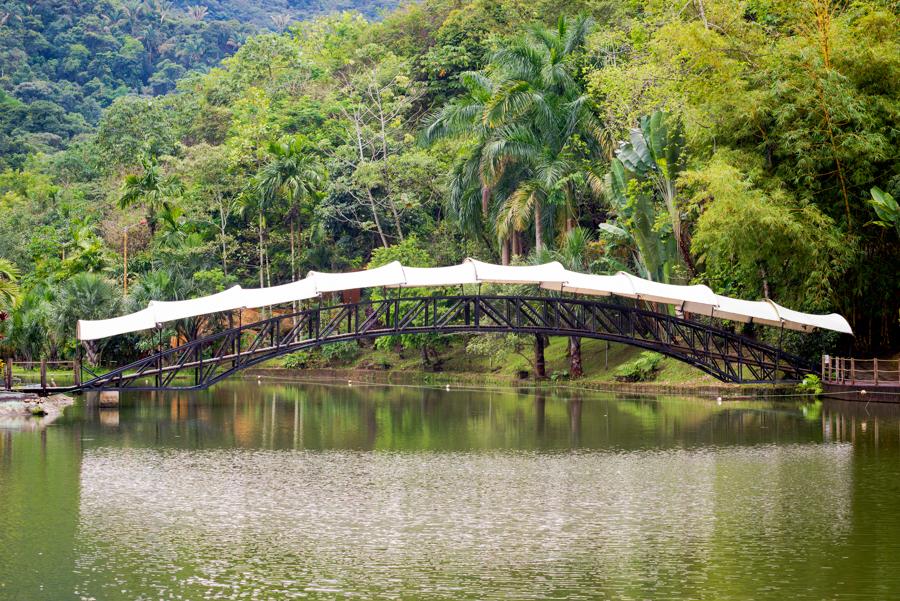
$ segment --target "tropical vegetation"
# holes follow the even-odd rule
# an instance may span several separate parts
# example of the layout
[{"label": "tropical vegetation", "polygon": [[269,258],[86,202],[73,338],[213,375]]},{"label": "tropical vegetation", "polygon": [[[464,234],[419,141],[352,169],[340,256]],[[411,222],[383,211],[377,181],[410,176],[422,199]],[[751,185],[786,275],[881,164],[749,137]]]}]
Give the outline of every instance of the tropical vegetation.
[{"label": "tropical vegetation", "polygon": [[[604,273],[623,270],[662,282],[707,284],[717,292],[748,299],[769,298],[802,311],[844,313],[857,333],[853,339],[825,333],[787,338],[793,351],[809,354],[838,350],[885,354],[900,349],[900,220],[895,199],[900,197],[900,24],[895,3],[870,0],[850,4],[824,0],[691,0],[685,3],[582,1],[562,4],[505,0],[422,0],[373,16],[375,4],[313,18],[299,3],[280,2],[290,17],[261,30],[260,3],[219,1],[193,5],[109,1],[60,2],[0,2],[0,225],[0,303],[4,352],[30,356],[72,356],[75,317],[105,317],[144,306],[149,299],[177,299],[219,291],[235,283],[250,286],[284,284],[312,270],[357,269],[399,258],[421,265],[445,265],[469,256],[504,263],[558,260],[574,269]],[[155,339],[138,334],[83,349],[89,360],[122,359],[154,348]],[[465,345],[470,341],[419,336],[386,340],[384,346],[415,349],[426,363],[436,363],[443,345]],[[534,370],[546,341],[509,337],[472,345],[485,359],[535,343]],[[581,374],[580,340],[569,341],[570,376]],[[172,337],[198,333],[203,326],[195,322],[171,325]],[[749,336],[769,337],[764,327],[730,324]]]}]

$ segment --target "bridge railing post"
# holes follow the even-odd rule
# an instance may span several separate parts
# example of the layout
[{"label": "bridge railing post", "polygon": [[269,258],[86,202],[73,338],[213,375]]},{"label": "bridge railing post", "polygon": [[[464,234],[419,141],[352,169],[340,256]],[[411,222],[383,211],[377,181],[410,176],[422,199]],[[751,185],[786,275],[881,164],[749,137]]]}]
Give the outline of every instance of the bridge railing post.
[{"label": "bridge railing post", "polygon": [[40,385],[42,390],[45,391],[47,388],[47,359],[42,357],[40,360]]},{"label": "bridge railing post", "polygon": [[81,386],[82,382],[82,368],[80,356],[77,353],[73,363],[73,381],[75,386]]}]

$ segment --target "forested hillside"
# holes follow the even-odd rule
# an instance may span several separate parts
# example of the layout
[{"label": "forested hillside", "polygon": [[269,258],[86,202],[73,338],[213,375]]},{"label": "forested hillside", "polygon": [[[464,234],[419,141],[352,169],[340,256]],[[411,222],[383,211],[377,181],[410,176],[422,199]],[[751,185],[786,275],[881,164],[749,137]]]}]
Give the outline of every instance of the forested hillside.
[{"label": "forested hillside", "polygon": [[[29,153],[60,151],[75,135],[93,131],[103,109],[118,97],[128,94],[159,95],[175,90],[176,82],[190,72],[204,71],[235,52],[249,35],[266,30],[284,30],[291,23],[335,10],[356,8],[354,1],[342,2],[247,1],[173,2],[166,0],[40,0],[36,1],[6,0],[0,2],[0,166],[20,167]],[[385,3],[366,2],[360,8],[374,17]]]},{"label": "forested hillside", "polygon": [[[895,4],[873,0],[846,5],[826,1],[694,0],[684,3],[582,1],[524,3],[511,0],[423,0],[371,21],[354,14],[327,16],[247,39],[234,55],[204,74],[186,74],[169,94],[153,98],[119,94],[122,87],[154,93],[171,89],[171,73],[223,57],[244,29],[185,15],[134,22],[111,10],[102,11],[121,35],[106,34],[104,19],[86,8],[100,3],[32,3],[43,32],[4,64],[7,115],[22,109],[17,98],[40,82],[47,86],[45,110],[28,105],[34,119],[58,118],[57,138],[68,139],[99,117],[98,128],[64,149],[58,139],[29,141],[30,148],[4,149],[5,170],[0,179],[0,290],[6,291],[5,352],[28,356],[72,354],[75,317],[106,317],[145,306],[149,299],[172,299],[210,293],[236,282],[248,286],[284,283],[314,270],[359,268],[399,258],[413,265],[444,265],[472,256],[501,263],[559,259],[574,269],[606,273],[623,270],[668,283],[706,283],[718,292],[749,299],[769,298],[798,310],[842,312],[858,332],[852,341],[825,334],[791,337],[791,349],[808,354],[852,345],[865,354],[898,348],[900,199],[900,28]],[[154,341],[137,335],[105,353],[124,356],[153,346]],[[129,246],[127,295],[123,289],[124,232]],[[40,5],[82,6],[77,16]],[[147,41],[161,29],[166,31],[172,45]],[[750,336],[770,336],[764,329],[735,324]],[[58,51],[82,45],[80,62]],[[210,4],[210,14],[230,15],[222,2]],[[413,346],[436,342],[418,339],[387,342]],[[131,56],[130,71],[110,66]],[[14,117],[6,127],[21,127],[30,120]]]},{"label": "forested hillside", "polygon": [[281,29],[289,22],[297,20],[306,20],[313,17],[341,11],[356,11],[372,19],[379,18],[383,11],[393,8],[399,3],[395,0],[201,0],[178,0],[173,2],[173,6],[187,10],[199,4],[205,6],[212,18],[222,20],[234,20],[253,24],[260,28]]}]

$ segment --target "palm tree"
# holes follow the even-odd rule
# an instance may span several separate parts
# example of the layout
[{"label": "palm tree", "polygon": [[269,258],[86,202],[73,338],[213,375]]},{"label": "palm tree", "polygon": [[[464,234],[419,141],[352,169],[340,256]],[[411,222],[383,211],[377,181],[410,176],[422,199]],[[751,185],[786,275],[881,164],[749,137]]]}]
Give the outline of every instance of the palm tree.
[{"label": "palm tree", "polygon": [[208,7],[204,5],[197,5],[188,7],[188,14],[190,18],[197,22],[204,20],[208,13]]},{"label": "palm tree", "polygon": [[[121,293],[112,281],[96,273],[78,273],[63,283],[53,304],[53,310],[56,328],[62,339],[73,335],[77,319],[102,319],[112,317],[120,309]],[[88,363],[94,365],[99,363],[104,342],[96,341],[82,341]]]},{"label": "palm tree", "polygon": [[[669,282],[675,265],[680,262],[692,275],[696,272],[689,250],[689,241],[682,226],[681,210],[676,203],[677,194],[676,181],[684,168],[684,139],[680,123],[661,111],[640,118],[638,127],[631,129],[629,141],[621,142],[604,181],[604,192],[609,203],[635,242],[644,276],[656,281]],[[671,231],[658,227],[658,204],[666,208]]]},{"label": "palm tree", "polygon": [[19,270],[12,262],[4,258],[0,258],[0,306],[8,306],[14,303],[19,293],[17,282],[19,275]]},{"label": "palm tree", "polygon": [[283,32],[290,24],[292,20],[291,15],[287,14],[275,14],[270,16],[273,23],[278,29],[279,32]]},{"label": "palm tree", "polygon": [[291,272],[292,281],[297,279],[296,255],[301,236],[300,225],[300,216],[303,204],[315,198],[327,177],[324,167],[317,157],[306,152],[301,139],[295,138],[283,143],[271,143],[268,150],[272,160],[262,167],[257,176],[257,190],[260,198],[265,199],[266,206],[274,206],[280,198],[287,203],[287,215],[290,226]]},{"label": "palm tree", "polygon": [[[595,240],[587,229],[580,227],[574,227],[563,235],[557,248],[553,250],[544,249],[539,252],[534,252],[530,257],[530,264],[541,264],[556,260],[561,263],[567,268],[574,271],[591,272],[591,247]],[[583,369],[580,337],[570,337],[567,355],[570,361],[570,376],[576,378],[583,376]],[[536,357],[543,357],[543,344],[535,347]]]},{"label": "palm tree", "polygon": [[45,356],[45,352],[55,350],[54,337],[49,327],[50,309],[50,304],[45,292],[37,288],[21,296],[16,303],[10,321],[9,341],[13,348],[27,361],[33,360],[37,357]]},{"label": "palm tree", "polygon": [[260,287],[266,287],[266,269],[268,253],[266,231],[266,214],[270,206],[269,200],[260,193],[257,185],[250,185],[242,191],[238,198],[237,205],[237,213],[243,217],[256,212],[257,224],[257,236],[258,270]]},{"label": "palm tree", "polygon": [[142,162],[143,174],[130,174],[124,179],[122,194],[119,201],[120,208],[126,208],[138,205],[144,205],[147,215],[147,222],[152,236],[156,232],[157,215],[161,210],[168,209],[171,205],[171,201],[183,191],[182,184],[175,176],[163,176],[155,159],[151,157],[143,157]]},{"label": "palm tree", "polygon": [[467,137],[474,141],[465,156],[455,167],[450,204],[462,222],[471,227],[476,201],[480,201],[482,219],[491,214],[501,243],[532,225],[534,232],[534,249],[540,251],[551,237],[545,233],[561,215],[567,229],[574,226],[574,174],[584,177],[595,191],[601,190],[600,180],[586,164],[608,157],[611,140],[592,108],[575,73],[572,58],[581,48],[593,22],[583,17],[573,21],[561,17],[555,30],[536,26],[524,37],[494,54],[486,72],[463,74],[462,81],[467,93],[434,115],[425,133],[427,141],[447,136]]}]

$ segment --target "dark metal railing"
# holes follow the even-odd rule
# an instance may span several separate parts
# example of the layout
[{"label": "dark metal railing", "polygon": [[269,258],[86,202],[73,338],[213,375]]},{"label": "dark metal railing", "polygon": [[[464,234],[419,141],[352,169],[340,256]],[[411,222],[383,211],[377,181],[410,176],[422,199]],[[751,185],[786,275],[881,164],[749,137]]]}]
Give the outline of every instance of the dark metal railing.
[{"label": "dark metal railing", "polygon": [[205,388],[239,371],[286,354],[331,343],[403,334],[441,334],[503,332],[602,339],[650,349],[685,362],[725,382],[757,383],[799,379],[815,370],[808,362],[772,346],[705,323],[629,306],[574,298],[461,295],[370,300],[332,306],[317,306],[218,332],[160,352],[102,374],[90,374],[76,390],[156,390]]}]

